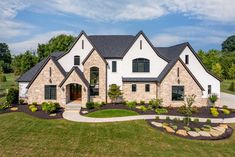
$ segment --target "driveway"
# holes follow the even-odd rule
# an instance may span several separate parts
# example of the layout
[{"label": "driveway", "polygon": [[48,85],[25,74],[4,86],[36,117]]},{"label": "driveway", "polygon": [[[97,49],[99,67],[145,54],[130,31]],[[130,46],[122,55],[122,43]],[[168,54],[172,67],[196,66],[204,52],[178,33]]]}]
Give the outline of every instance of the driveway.
[{"label": "driveway", "polygon": [[235,108],[235,95],[225,93],[221,92],[221,105],[226,105],[230,108]]}]

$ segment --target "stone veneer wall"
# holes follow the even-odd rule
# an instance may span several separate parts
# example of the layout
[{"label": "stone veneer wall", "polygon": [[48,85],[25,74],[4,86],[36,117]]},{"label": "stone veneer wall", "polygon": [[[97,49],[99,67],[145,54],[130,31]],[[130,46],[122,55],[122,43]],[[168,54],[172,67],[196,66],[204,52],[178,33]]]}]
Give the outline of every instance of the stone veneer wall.
[{"label": "stone veneer wall", "polygon": [[[187,71],[180,61],[177,61],[177,62],[171,70],[164,79],[160,85],[159,90],[159,97],[163,99],[163,105],[166,106],[170,106],[175,107],[183,105],[183,101],[172,101],[172,87],[173,85],[183,85],[184,87],[184,94],[186,95],[190,95],[195,94],[196,96],[195,102],[194,105],[199,107],[200,106],[205,106],[207,100],[202,98],[202,92],[200,88]],[[177,76],[177,69],[179,66],[179,79]],[[178,78],[180,81],[180,83],[178,84]]]},{"label": "stone veneer wall", "polygon": [[[29,89],[28,90],[28,99],[27,101],[29,104],[33,102],[36,102],[40,104],[43,102],[47,101],[58,102],[63,106],[63,102],[66,100],[63,100],[64,96],[64,93],[58,85],[60,84],[60,83],[64,78],[64,77],[59,70],[52,60],[49,60],[48,62],[31,85]],[[46,85],[56,85],[57,87],[57,99],[55,100],[45,100],[44,97],[44,86]],[[50,66],[52,70],[51,76],[50,78],[49,71],[49,70]]]},{"label": "stone veneer wall", "polygon": [[90,81],[90,68],[93,67],[98,67],[99,69],[99,96],[91,97],[90,96],[90,101],[99,102],[105,102],[106,100],[106,90],[107,92],[106,85],[106,67],[107,69],[106,64],[99,54],[98,54],[96,50],[95,49],[89,57],[84,64],[84,74],[89,83]]},{"label": "stone veneer wall", "polygon": [[81,103],[83,106],[84,108],[85,106],[85,105],[88,100],[88,89],[85,85],[84,83],[80,78],[78,74],[74,71],[73,71],[64,83],[62,87],[60,88],[63,88],[65,93],[65,95],[64,93],[62,99],[65,100],[66,103],[68,103],[70,95],[70,89],[69,84],[74,83],[78,84],[82,86],[81,91],[82,89]]},{"label": "stone veneer wall", "polygon": [[[142,100],[146,102],[149,102],[151,99],[156,98],[157,94],[157,85],[156,83],[152,83],[144,82],[143,83],[139,82],[123,82],[122,86],[123,98],[126,101],[135,101],[140,102]],[[150,86],[150,90],[149,92],[145,92],[145,84],[149,84]],[[136,84],[137,89],[136,92],[132,92],[132,84]]]}]

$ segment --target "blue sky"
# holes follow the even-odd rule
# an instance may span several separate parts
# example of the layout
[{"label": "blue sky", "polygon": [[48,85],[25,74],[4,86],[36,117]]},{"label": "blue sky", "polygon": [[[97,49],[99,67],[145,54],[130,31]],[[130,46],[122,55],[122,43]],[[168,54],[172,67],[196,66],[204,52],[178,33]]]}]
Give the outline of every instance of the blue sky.
[{"label": "blue sky", "polygon": [[201,49],[205,50],[212,49],[221,49],[221,43],[229,36],[235,34],[235,4],[234,0],[180,0],[122,0],[86,0],[49,0],[45,1],[29,0],[2,0],[0,3],[0,42],[6,42],[9,46],[13,54],[18,54],[28,50],[35,50],[38,43],[46,43],[52,37],[61,33],[70,34],[76,36],[83,30],[89,35],[98,34],[127,34],[136,35],[138,31],[143,30],[155,46],[169,46],[187,41],[191,43],[195,50]]}]

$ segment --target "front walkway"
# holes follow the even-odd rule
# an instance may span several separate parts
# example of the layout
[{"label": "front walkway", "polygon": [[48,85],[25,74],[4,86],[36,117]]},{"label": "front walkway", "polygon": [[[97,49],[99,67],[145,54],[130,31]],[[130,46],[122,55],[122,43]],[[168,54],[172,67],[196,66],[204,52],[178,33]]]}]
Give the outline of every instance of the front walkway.
[{"label": "front walkway", "polygon": [[[95,118],[87,117],[80,115],[80,109],[72,110],[67,110],[67,108],[63,114],[63,118],[71,121],[80,122],[94,123],[111,122],[118,122],[125,121],[138,120],[155,119],[156,116],[157,116],[161,119],[166,119],[166,117],[170,117],[170,119],[177,118],[183,119],[185,117],[181,116],[176,116],[162,115],[146,115],[128,116],[123,117],[105,118]],[[210,118],[211,122],[214,123],[235,123],[235,117],[233,118],[224,118],[226,119],[218,118]],[[206,122],[207,118],[198,118],[199,120],[201,122]],[[198,117],[193,117],[191,118],[192,120],[195,118],[197,118]]]}]

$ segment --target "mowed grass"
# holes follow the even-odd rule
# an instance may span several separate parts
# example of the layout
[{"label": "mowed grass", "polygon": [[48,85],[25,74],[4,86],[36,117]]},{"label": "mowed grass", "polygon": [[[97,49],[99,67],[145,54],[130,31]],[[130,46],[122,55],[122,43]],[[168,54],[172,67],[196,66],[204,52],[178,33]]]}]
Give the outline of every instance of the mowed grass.
[{"label": "mowed grass", "polygon": [[[189,157],[228,157],[235,156],[235,137],[234,133],[230,139],[218,141],[207,141],[191,140],[178,137],[162,132],[149,126],[144,120],[124,122],[91,124],[92,123],[79,123],[62,120],[45,120],[32,117],[23,113],[9,113],[7,114],[0,114],[0,156],[34,156],[38,157],[42,156],[51,157],[57,156],[62,157],[64,156],[69,157],[77,156],[88,157],[102,156],[103,157],[126,156],[130,157],[143,156],[157,156],[172,157],[176,156]],[[234,123],[231,127],[235,128]]]},{"label": "mowed grass", "polygon": [[10,74],[4,74],[6,77],[7,81],[5,82],[0,82],[0,102],[6,101],[5,100],[5,96],[7,92],[7,90],[13,87],[17,87],[17,84],[16,79],[19,78],[12,73],[8,73]]},{"label": "mowed grass", "polygon": [[122,109],[108,109],[104,110],[101,110],[90,113],[89,113],[85,116],[92,117],[103,118],[114,117],[118,117],[129,116],[138,115],[138,113],[133,111]]},{"label": "mowed grass", "polygon": [[223,82],[221,82],[221,91],[227,93],[231,94],[235,94],[235,92],[228,90],[229,86],[230,86],[231,82],[235,82],[235,80],[223,80]]}]

